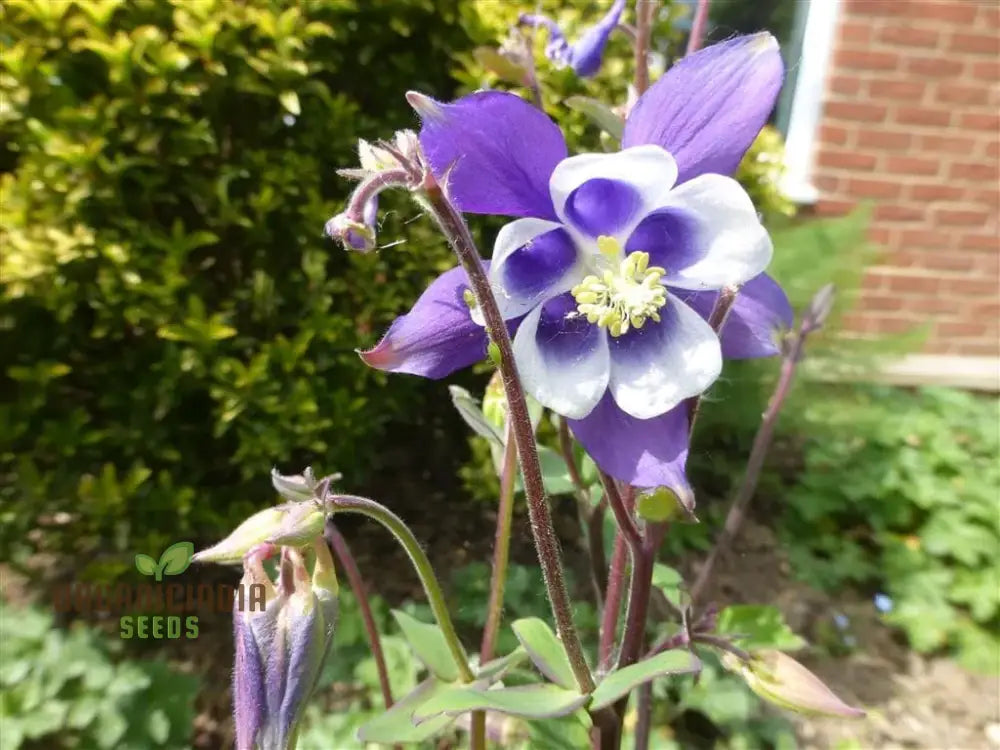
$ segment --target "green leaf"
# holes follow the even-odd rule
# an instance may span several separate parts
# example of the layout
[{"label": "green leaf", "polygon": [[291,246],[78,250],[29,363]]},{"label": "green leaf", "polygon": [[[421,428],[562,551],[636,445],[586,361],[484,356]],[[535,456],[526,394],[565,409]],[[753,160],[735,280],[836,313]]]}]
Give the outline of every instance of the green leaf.
[{"label": "green leaf", "polygon": [[393,610],[392,613],[417,658],[435,675],[446,682],[453,682],[459,678],[459,670],[452,656],[443,632],[437,625],[423,623],[399,610]]},{"label": "green leaf", "polygon": [[583,114],[596,125],[616,139],[621,140],[625,121],[602,102],[592,98],[580,96],[573,96],[565,99],[565,104],[571,108]]},{"label": "green leaf", "polygon": [[588,708],[592,711],[603,708],[613,703],[640,685],[663,675],[690,673],[700,669],[700,662],[691,652],[684,650],[671,650],[659,654],[609,674],[603,679],[592,694],[592,701]]},{"label": "green leaf", "polygon": [[567,715],[581,707],[587,700],[587,696],[576,691],[549,684],[536,684],[515,687],[486,690],[468,686],[454,686],[440,693],[421,705],[414,714],[414,720],[420,722],[443,714],[457,715],[475,710],[487,710],[527,718],[549,718]]},{"label": "green leaf", "polygon": [[682,587],[684,582],[680,573],[674,569],[664,564],[657,562],[654,566],[652,578],[652,585],[663,593],[666,598],[674,605],[680,607],[683,592]]},{"label": "green leaf", "polygon": [[516,636],[539,671],[550,680],[563,688],[572,689],[576,687],[576,682],[568,656],[562,643],[544,621],[538,618],[523,618],[514,622],[511,627]]},{"label": "green leaf", "polygon": [[139,553],[135,555],[135,564],[138,571],[142,574],[148,576],[152,576],[156,573],[157,567],[157,563],[155,559],[147,555]]},{"label": "green leaf", "polygon": [[477,679],[494,682],[502,677],[505,673],[519,665],[528,658],[527,652],[522,648],[519,647],[506,656],[492,660],[480,666],[476,672]]},{"label": "green leaf", "polygon": [[384,744],[421,742],[439,732],[453,722],[453,717],[445,715],[426,720],[417,725],[413,721],[414,711],[450,687],[431,677],[419,685],[416,689],[394,704],[392,708],[360,727],[357,734],[359,741],[366,743],[380,743]]},{"label": "green leaf", "polygon": [[480,405],[467,389],[452,385],[449,389],[453,405],[467,425],[478,435],[485,438],[491,443],[502,450],[504,446],[504,441],[500,431],[486,419]]},{"label": "green leaf", "polygon": [[184,572],[191,565],[191,559],[194,553],[194,547],[192,542],[186,541],[182,541],[174,544],[169,547],[160,555],[159,566],[163,574],[168,575],[177,575]]},{"label": "green leaf", "polygon": [[284,109],[293,116],[297,116],[301,114],[301,108],[299,99],[297,93],[293,91],[284,91],[279,94],[279,100]]},{"label": "green leaf", "polygon": [[475,49],[473,55],[478,63],[501,79],[517,85],[527,85],[529,80],[529,74],[527,70],[501,54],[495,49],[483,46]]},{"label": "green leaf", "polygon": [[734,605],[724,609],[719,615],[717,629],[720,634],[735,636],[741,636],[739,643],[741,647],[749,651],[761,649],[796,650],[805,646],[806,642],[792,631],[785,622],[782,613],[775,607],[763,605]]}]

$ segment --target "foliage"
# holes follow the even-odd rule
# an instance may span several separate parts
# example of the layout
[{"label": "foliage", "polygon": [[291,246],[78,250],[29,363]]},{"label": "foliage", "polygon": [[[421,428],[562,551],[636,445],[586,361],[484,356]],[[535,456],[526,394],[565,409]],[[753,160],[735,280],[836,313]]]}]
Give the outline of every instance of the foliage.
[{"label": "foliage", "polygon": [[915,391],[876,386],[842,391],[837,397],[809,403],[802,418],[811,426],[805,447],[803,472],[787,491],[784,515],[779,526],[796,574],[811,583],[828,589],[850,584],[887,593],[893,602],[885,620],[903,629],[917,651],[954,649],[962,663],[970,668],[995,670],[1000,621],[999,580],[995,563],[1000,557],[1000,527],[997,520],[996,489],[1000,484],[997,400],[948,389],[927,388]]},{"label": "foliage", "polygon": [[[458,22],[459,0],[397,0],[374,4],[343,0],[298,4],[268,0],[95,0],[91,2],[13,1],[5,5],[0,84],[0,195],[5,209],[0,234],[0,347],[6,354],[0,377],[0,491],[4,548],[26,553],[28,533],[42,519],[48,548],[80,555],[82,569],[99,551],[114,558],[82,575],[115,575],[129,566],[125,552],[161,548],[178,537],[210,538],[240,515],[271,500],[260,467],[321,457],[330,467],[350,467],[349,482],[362,483],[385,464],[384,438],[396,420],[434,421],[438,405],[428,384],[405,378],[383,392],[384,375],[363,366],[355,355],[415,298],[429,275],[451,264],[444,242],[424,224],[406,224],[418,209],[387,200],[386,235],[415,244],[364,257],[343,252],[321,237],[323,223],[343,201],[349,187],[334,170],[353,161],[358,132],[388,134],[415,121],[401,94],[411,87],[448,97],[452,83],[435,61],[469,44]],[[357,68],[378,60],[378,76],[358,76]]]},{"label": "foliage", "polygon": [[198,686],[198,678],[181,674],[156,661],[115,661],[102,635],[79,625],[65,631],[54,626],[51,615],[35,608],[16,608],[0,599],[0,619],[3,623],[4,662],[0,670],[0,720],[4,750],[16,750],[20,747],[75,748],[79,747],[118,750],[175,749],[187,747],[194,714],[193,705]]}]

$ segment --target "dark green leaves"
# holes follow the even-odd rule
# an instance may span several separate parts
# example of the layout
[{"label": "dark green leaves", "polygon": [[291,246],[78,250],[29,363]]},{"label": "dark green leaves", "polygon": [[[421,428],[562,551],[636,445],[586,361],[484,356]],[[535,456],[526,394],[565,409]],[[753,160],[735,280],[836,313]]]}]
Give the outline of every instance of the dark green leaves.
[{"label": "dark green leaves", "polygon": [[576,691],[549,684],[537,684],[499,689],[481,689],[473,687],[458,686],[439,693],[420,707],[413,716],[419,721],[444,713],[454,715],[476,710],[489,710],[525,718],[547,718],[568,715],[585,704],[588,697]]}]

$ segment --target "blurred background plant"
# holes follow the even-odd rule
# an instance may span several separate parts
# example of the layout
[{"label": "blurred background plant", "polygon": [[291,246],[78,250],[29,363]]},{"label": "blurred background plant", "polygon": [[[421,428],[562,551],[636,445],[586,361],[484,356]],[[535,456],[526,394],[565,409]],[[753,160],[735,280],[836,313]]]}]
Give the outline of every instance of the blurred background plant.
[{"label": "blurred background plant", "polygon": [[[344,471],[346,487],[386,498],[454,569],[450,594],[458,623],[471,643],[479,633],[486,582],[485,560],[497,487],[487,444],[468,434],[441,385],[402,377],[386,389],[382,375],[361,365],[353,350],[371,345],[432,274],[453,264],[444,243],[411,205],[386,195],[380,239],[400,245],[366,256],[343,253],[320,233],[349,190],[334,169],[354,162],[358,137],[381,137],[415,122],[401,94],[416,88],[443,99],[482,86],[512,87],[484,65],[523,7],[489,0],[317,0],[305,4],[278,0],[11,0],[4,5],[0,67],[0,352],[0,563],[36,579],[110,580],[125,574],[136,551],[155,551],[180,538],[209,542],[273,497],[265,475],[272,464]],[[737,174],[772,229],[776,250],[772,269],[799,310],[822,283],[836,282],[838,306],[827,330],[810,345],[810,358],[782,416],[777,444],[759,488],[754,514],[774,531],[791,574],[830,597],[859,596],[919,652],[954,653],[968,666],[995,669],[998,626],[996,560],[1000,544],[995,512],[998,401],[949,390],[830,385],[843,370],[863,375],[875,356],[903,352],[919,343],[921,331],[887,341],[848,340],[837,327],[877,250],[865,241],[868,211],[823,221],[799,215],[777,188],[783,146],[778,129],[766,128]],[[189,733],[196,680],[106,646],[100,630],[64,629],[39,609],[23,610],[19,596],[16,632],[4,607],[3,722],[38,747],[213,747],[223,745],[226,730]],[[774,362],[734,362],[705,400],[690,461],[703,524],[674,526],[663,552],[672,565],[687,570],[709,544],[740,473],[774,377]],[[794,748],[793,725],[762,706],[738,679],[711,663],[699,683],[659,684],[655,747]],[[382,707],[354,602],[345,592],[336,649],[300,747],[352,747],[354,729]],[[614,33],[601,73],[585,82],[543,59],[544,34],[534,40],[545,109],[563,124],[572,151],[604,148],[610,141],[568,98],[583,96],[622,105],[633,70],[628,39]],[[358,531],[354,551],[380,594],[374,604],[397,695],[418,680],[385,603],[421,615],[413,583],[386,579],[392,549],[382,537]],[[508,586],[507,617],[546,616],[532,548],[521,538]],[[682,53],[690,7],[675,1],[657,20],[654,75]],[[203,667],[200,709],[225,724],[227,668]],[[558,18],[572,38],[598,6],[545,0],[531,7]],[[781,642],[790,636],[776,607],[763,606],[740,626]],[[187,667],[231,646],[207,628],[184,652]],[[808,652],[820,656],[865,648],[838,629],[834,639],[813,636]],[[576,515],[557,497],[557,515],[571,561]],[[498,222],[481,218],[473,225],[487,249]],[[567,747],[556,738],[528,733],[527,747]],[[584,605],[577,619],[592,640],[596,613]],[[486,368],[456,381],[481,390]],[[569,479],[552,466],[549,481],[568,490]],[[554,447],[554,431],[546,419],[540,433]],[[577,571],[577,589],[586,596],[586,572]],[[727,18],[734,30],[753,20]],[[167,718],[141,711],[159,705]]]}]

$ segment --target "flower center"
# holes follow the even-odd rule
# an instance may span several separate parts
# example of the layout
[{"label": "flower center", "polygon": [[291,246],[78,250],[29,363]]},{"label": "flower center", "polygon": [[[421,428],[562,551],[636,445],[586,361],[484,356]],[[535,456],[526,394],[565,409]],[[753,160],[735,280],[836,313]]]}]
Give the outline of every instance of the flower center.
[{"label": "flower center", "polygon": [[589,322],[608,329],[609,334],[616,337],[623,335],[631,328],[640,329],[648,319],[660,322],[659,310],[667,303],[666,290],[660,279],[666,272],[664,268],[649,265],[649,254],[645,252],[633,252],[619,262],[622,250],[616,239],[602,235],[597,243],[602,255],[614,265],[600,275],[589,275],[571,290],[579,313],[586,316]]}]

